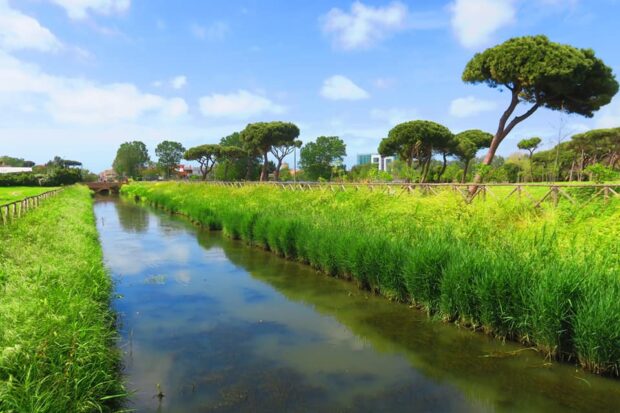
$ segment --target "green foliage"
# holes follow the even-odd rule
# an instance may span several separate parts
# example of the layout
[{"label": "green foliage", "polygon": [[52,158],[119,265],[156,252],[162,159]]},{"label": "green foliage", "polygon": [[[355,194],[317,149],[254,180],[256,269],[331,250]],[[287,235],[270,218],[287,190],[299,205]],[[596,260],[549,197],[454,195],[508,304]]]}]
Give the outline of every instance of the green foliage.
[{"label": "green foliage", "polygon": [[23,173],[0,174],[0,186],[4,186],[8,187],[15,186],[41,186],[48,187],[66,185],[70,185],[75,183],[84,181],[82,171],[78,169],[60,168],[51,168],[47,174]]},{"label": "green foliage", "polygon": [[221,145],[217,144],[206,144],[194,147],[188,149],[183,156],[186,159],[190,161],[197,161],[200,165],[200,171],[202,176],[202,180],[206,180],[207,176],[212,170],[215,163],[221,152]]},{"label": "green foliage", "polygon": [[[222,148],[224,156],[219,159],[214,169],[214,175],[217,180],[229,180],[233,181],[250,180],[257,180],[260,174],[260,158],[244,149],[239,131],[220,139],[220,144]],[[233,153],[227,153],[226,147],[234,147]],[[242,150],[243,154],[236,152],[238,150]],[[239,156],[230,156],[232,155],[241,155]]]},{"label": "green foliage", "polygon": [[116,347],[115,318],[108,308],[113,284],[104,266],[93,213],[91,197],[86,187],[77,186],[66,189],[12,224],[0,228],[0,237],[3,241],[0,250],[0,412],[73,412],[114,411],[113,401],[125,393],[119,377],[119,355]]},{"label": "green foliage", "polygon": [[62,157],[56,156],[54,158],[46,163],[46,167],[50,169],[65,169],[78,166],[82,166],[82,163],[78,161],[72,160],[63,159]]},{"label": "green foliage", "polygon": [[618,85],[610,68],[597,58],[591,49],[580,49],[567,45],[552,42],[544,35],[514,38],[475,55],[466,66],[462,76],[464,81],[470,83],[484,83],[491,87],[506,87],[518,93],[518,99],[524,102],[535,103],[553,110],[559,110],[569,113],[575,113],[590,117],[601,107],[609,103],[618,90]]},{"label": "green foliage", "polygon": [[413,160],[417,160],[422,167],[421,182],[424,182],[429,172],[433,151],[439,151],[445,154],[448,153],[453,145],[453,136],[449,129],[435,122],[418,120],[406,122],[397,125],[389,132],[388,137],[383,139],[380,144],[378,150],[382,156],[398,155],[400,159],[406,162],[408,166],[412,166]]},{"label": "green foliage", "polygon": [[620,173],[617,172],[599,163],[595,163],[597,164],[589,165],[584,171],[589,175],[591,180],[597,183],[602,183],[615,180],[620,177]]},{"label": "green foliage", "polygon": [[141,172],[147,165],[150,160],[146,146],[143,142],[137,141],[132,141],[130,142],[126,142],[120,145],[113,163],[113,168],[119,176],[129,177],[134,179],[140,177]]},{"label": "green foliage", "polygon": [[43,175],[36,174],[32,173],[12,173],[8,174],[0,174],[0,187],[25,186],[40,186],[40,182],[43,177]]},{"label": "green foliage", "polygon": [[467,130],[459,133],[454,136],[454,143],[453,152],[459,160],[463,162],[464,166],[462,177],[462,182],[466,182],[470,162],[475,158],[477,153],[480,149],[489,147],[493,138],[492,134],[475,129],[473,130]]},{"label": "green foliage", "polygon": [[[501,203],[489,200],[466,205],[460,197],[449,191],[430,196],[374,191],[362,187],[345,191],[285,191],[274,187],[254,186],[235,188],[168,183],[149,185],[135,183],[122,188],[123,193],[189,216],[212,228],[222,228],[228,235],[289,258],[301,261],[331,275],[352,279],[361,286],[396,300],[415,303],[437,316],[537,347],[556,358],[572,358],[588,369],[602,373],[618,375],[620,368],[620,306],[617,299],[620,288],[620,226],[614,224],[620,217],[620,199],[610,199],[608,203],[594,201],[584,207],[575,207],[567,202],[554,209],[531,209],[531,200],[514,197]],[[495,166],[501,169],[511,163],[507,162]],[[543,196],[532,187],[533,196]]]},{"label": "green foliage", "polygon": [[0,166],[19,167],[31,167],[35,165],[35,163],[31,161],[24,160],[23,158],[17,158],[9,156],[0,156]]},{"label": "green foliage", "polygon": [[45,176],[41,180],[40,184],[43,186],[51,186],[70,185],[82,181],[82,171],[78,169],[62,168],[54,168]]},{"label": "green foliage", "polygon": [[260,122],[249,124],[246,127],[240,134],[241,141],[244,149],[250,153],[254,153],[262,156],[263,162],[260,179],[262,181],[267,180],[268,174],[268,154],[271,153],[278,159],[278,163],[275,168],[276,180],[282,163],[282,159],[296,147],[301,146],[301,141],[296,140],[300,133],[299,129],[295,124],[288,122],[274,121],[272,122]]},{"label": "green foliage", "polygon": [[181,143],[165,140],[158,144],[155,150],[155,153],[158,158],[158,166],[163,170],[166,177],[170,177],[177,166],[183,157],[185,149]]},{"label": "green foliage", "polygon": [[341,162],[346,155],[346,145],[343,140],[336,136],[320,136],[313,142],[309,142],[301,149],[300,158],[300,166],[306,174],[307,179],[314,180],[318,180],[319,178],[330,179],[332,175],[332,169],[337,162]]},{"label": "green foliage", "polygon": [[533,138],[522,139],[522,140],[518,142],[517,147],[522,150],[527,150],[530,155],[530,159],[533,155],[533,153],[538,147],[542,141],[539,137],[531,137]]},{"label": "green foliage", "polygon": [[[609,103],[618,90],[619,86],[610,68],[597,58],[591,49],[578,49],[571,46],[552,42],[544,35],[514,38],[475,55],[467,64],[462,75],[463,81],[474,84],[483,83],[493,88],[505,88],[510,91],[511,101],[499,120],[498,129],[484,163],[490,164],[499,145],[515,126],[530,117],[538,108],[543,107],[568,113],[574,113],[590,117],[603,106]],[[518,115],[513,115],[519,103],[529,104],[529,109]]]}]

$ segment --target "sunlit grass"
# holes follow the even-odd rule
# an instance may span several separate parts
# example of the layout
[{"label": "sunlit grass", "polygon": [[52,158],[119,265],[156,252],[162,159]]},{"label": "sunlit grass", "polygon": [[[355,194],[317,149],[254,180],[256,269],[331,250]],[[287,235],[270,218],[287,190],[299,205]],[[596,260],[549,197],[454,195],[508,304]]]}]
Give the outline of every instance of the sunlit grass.
[{"label": "sunlit grass", "polygon": [[51,187],[0,187],[0,205],[23,199],[32,196],[36,195],[56,189],[57,188]]},{"label": "sunlit grass", "polygon": [[77,412],[110,411],[112,400],[124,392],[118,373],[118,356],[115,344],[114,318],[109,308],[111,280],[103,265],[101,249],[95,224],[91,198],[86,187],[70,187],[14,223],[0,228],[0,358],[0,412]]},{"label": "sunlit grass", "polygon": [[431,196],[373,190],[364,187],[334,192],[328,188],[310,191],[293,191],[263,186],[235,188],[198,184],[168,183],[144,184],[134,183],[121,189],[125,194],[142,198],[170,211],[184,214],[212,229],[223,229],[226,234],[291,259],[299,260],[331,275],[353,279],[361,286],[396,300],[411,302],[442,318],[536,346],[553,358],[577,361],[583,366],[595,372],[618,375],[620,363],[620,199],[598,200],[582,208],[565,201],[555,208],[547,204],[535,209],[528,198],[513,198],[507,201],[479,200],[468,206],[457,193],[447,191]]}]

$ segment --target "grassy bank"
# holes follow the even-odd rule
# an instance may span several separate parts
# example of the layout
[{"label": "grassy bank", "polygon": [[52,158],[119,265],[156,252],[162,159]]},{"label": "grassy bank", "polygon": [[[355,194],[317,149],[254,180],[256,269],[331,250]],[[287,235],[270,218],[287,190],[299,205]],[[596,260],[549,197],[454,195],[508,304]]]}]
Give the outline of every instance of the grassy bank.
[{"label": "grassy bank", "polygon": [[56,189],[56,187],[0,187],[0,205],[23,199],[27,197],[33,196]]},{"label": "grassy bank", "polygon": [[0,412],[76,412],[109,411],[113,396],[124,392],[117,373],[118,357],[115,347],[114,319],[109,309],[111,281],[104,267],[89,193],[86,187],[70,187],[14,223],[0,228],[0,358]]},{"label": "grassy bank", "polygon": [[593,203],[582,209],[566,204],[557,208],[535,209],[526,200],[500,204],[490,201],[465,205],[453,192],[425,197],[404,194],[399,196],[365,190],[341,192],[321,191],[286,191],[262,186],[235,188],[196,184],[169,183],[143,184],[135,183],[122,188],[124,195],[135,196],[171,211],[184,214],[212,229],[222,229],[229,235],[289,258],[302,261],[330,274],[355,280],[362,286],[392,299],[413,302],[435,316],[535,346],[552,357],[577,362],[593,372],[618,376],[620,368],[620,242],[620,203],[616,200],[607,203]]}]

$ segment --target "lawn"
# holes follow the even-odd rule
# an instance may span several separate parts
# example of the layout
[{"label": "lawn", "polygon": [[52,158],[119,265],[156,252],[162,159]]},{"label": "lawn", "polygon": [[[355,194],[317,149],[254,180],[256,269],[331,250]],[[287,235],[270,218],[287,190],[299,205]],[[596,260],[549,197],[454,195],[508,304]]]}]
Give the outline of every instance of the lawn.
[{"label": "lawn", "polygon": [[0,205],[8,203],[22,199],[27,197],[36,195],[56,189],[57,188],[51,187],[0,187]]}]

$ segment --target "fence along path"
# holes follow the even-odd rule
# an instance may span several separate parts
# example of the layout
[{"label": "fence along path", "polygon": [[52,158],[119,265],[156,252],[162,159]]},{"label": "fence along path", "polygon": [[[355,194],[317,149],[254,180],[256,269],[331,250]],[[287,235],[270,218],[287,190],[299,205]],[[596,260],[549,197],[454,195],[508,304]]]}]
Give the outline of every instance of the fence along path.
[{"label": "fence along path", "polygon": [[38,207],[42,201],[55,195],[62,191],[62,187],[54,190],[47,191],[37,195],[27,197],[8,203],[0,205],[0,224],[5,225],[21,217],[29,210]]},{"label": "fence along path", "polygon": [[[395,195],[405,194],[415,194],[430,195],[437,194],[441,191],[449,190],[460,195],[467,204],[471,203],[477,199],[483,200],[492,199],[501,202],[511,198],[528,199],[536,209],[546,202],[557,206],[561,201],[568,202],[574,205],[585,206],[597,198],[607,201],[614,197],[620,199],[620,183],[598,184],[540,183],[514,184],[475,184],[467,183],[463,184],[455,183],[341,183],[329,182],[325,183],[317,182],[267,182],[245,181],[232,182],[212,181],[205,183],[215,185],[237,187],[263,185],[268,185],[294,191],[330,190],[334,192],[367,188],[371,191],[380,191]],[[581,190],[590,191],[585,198],[571,194],[571,190]]]}]

